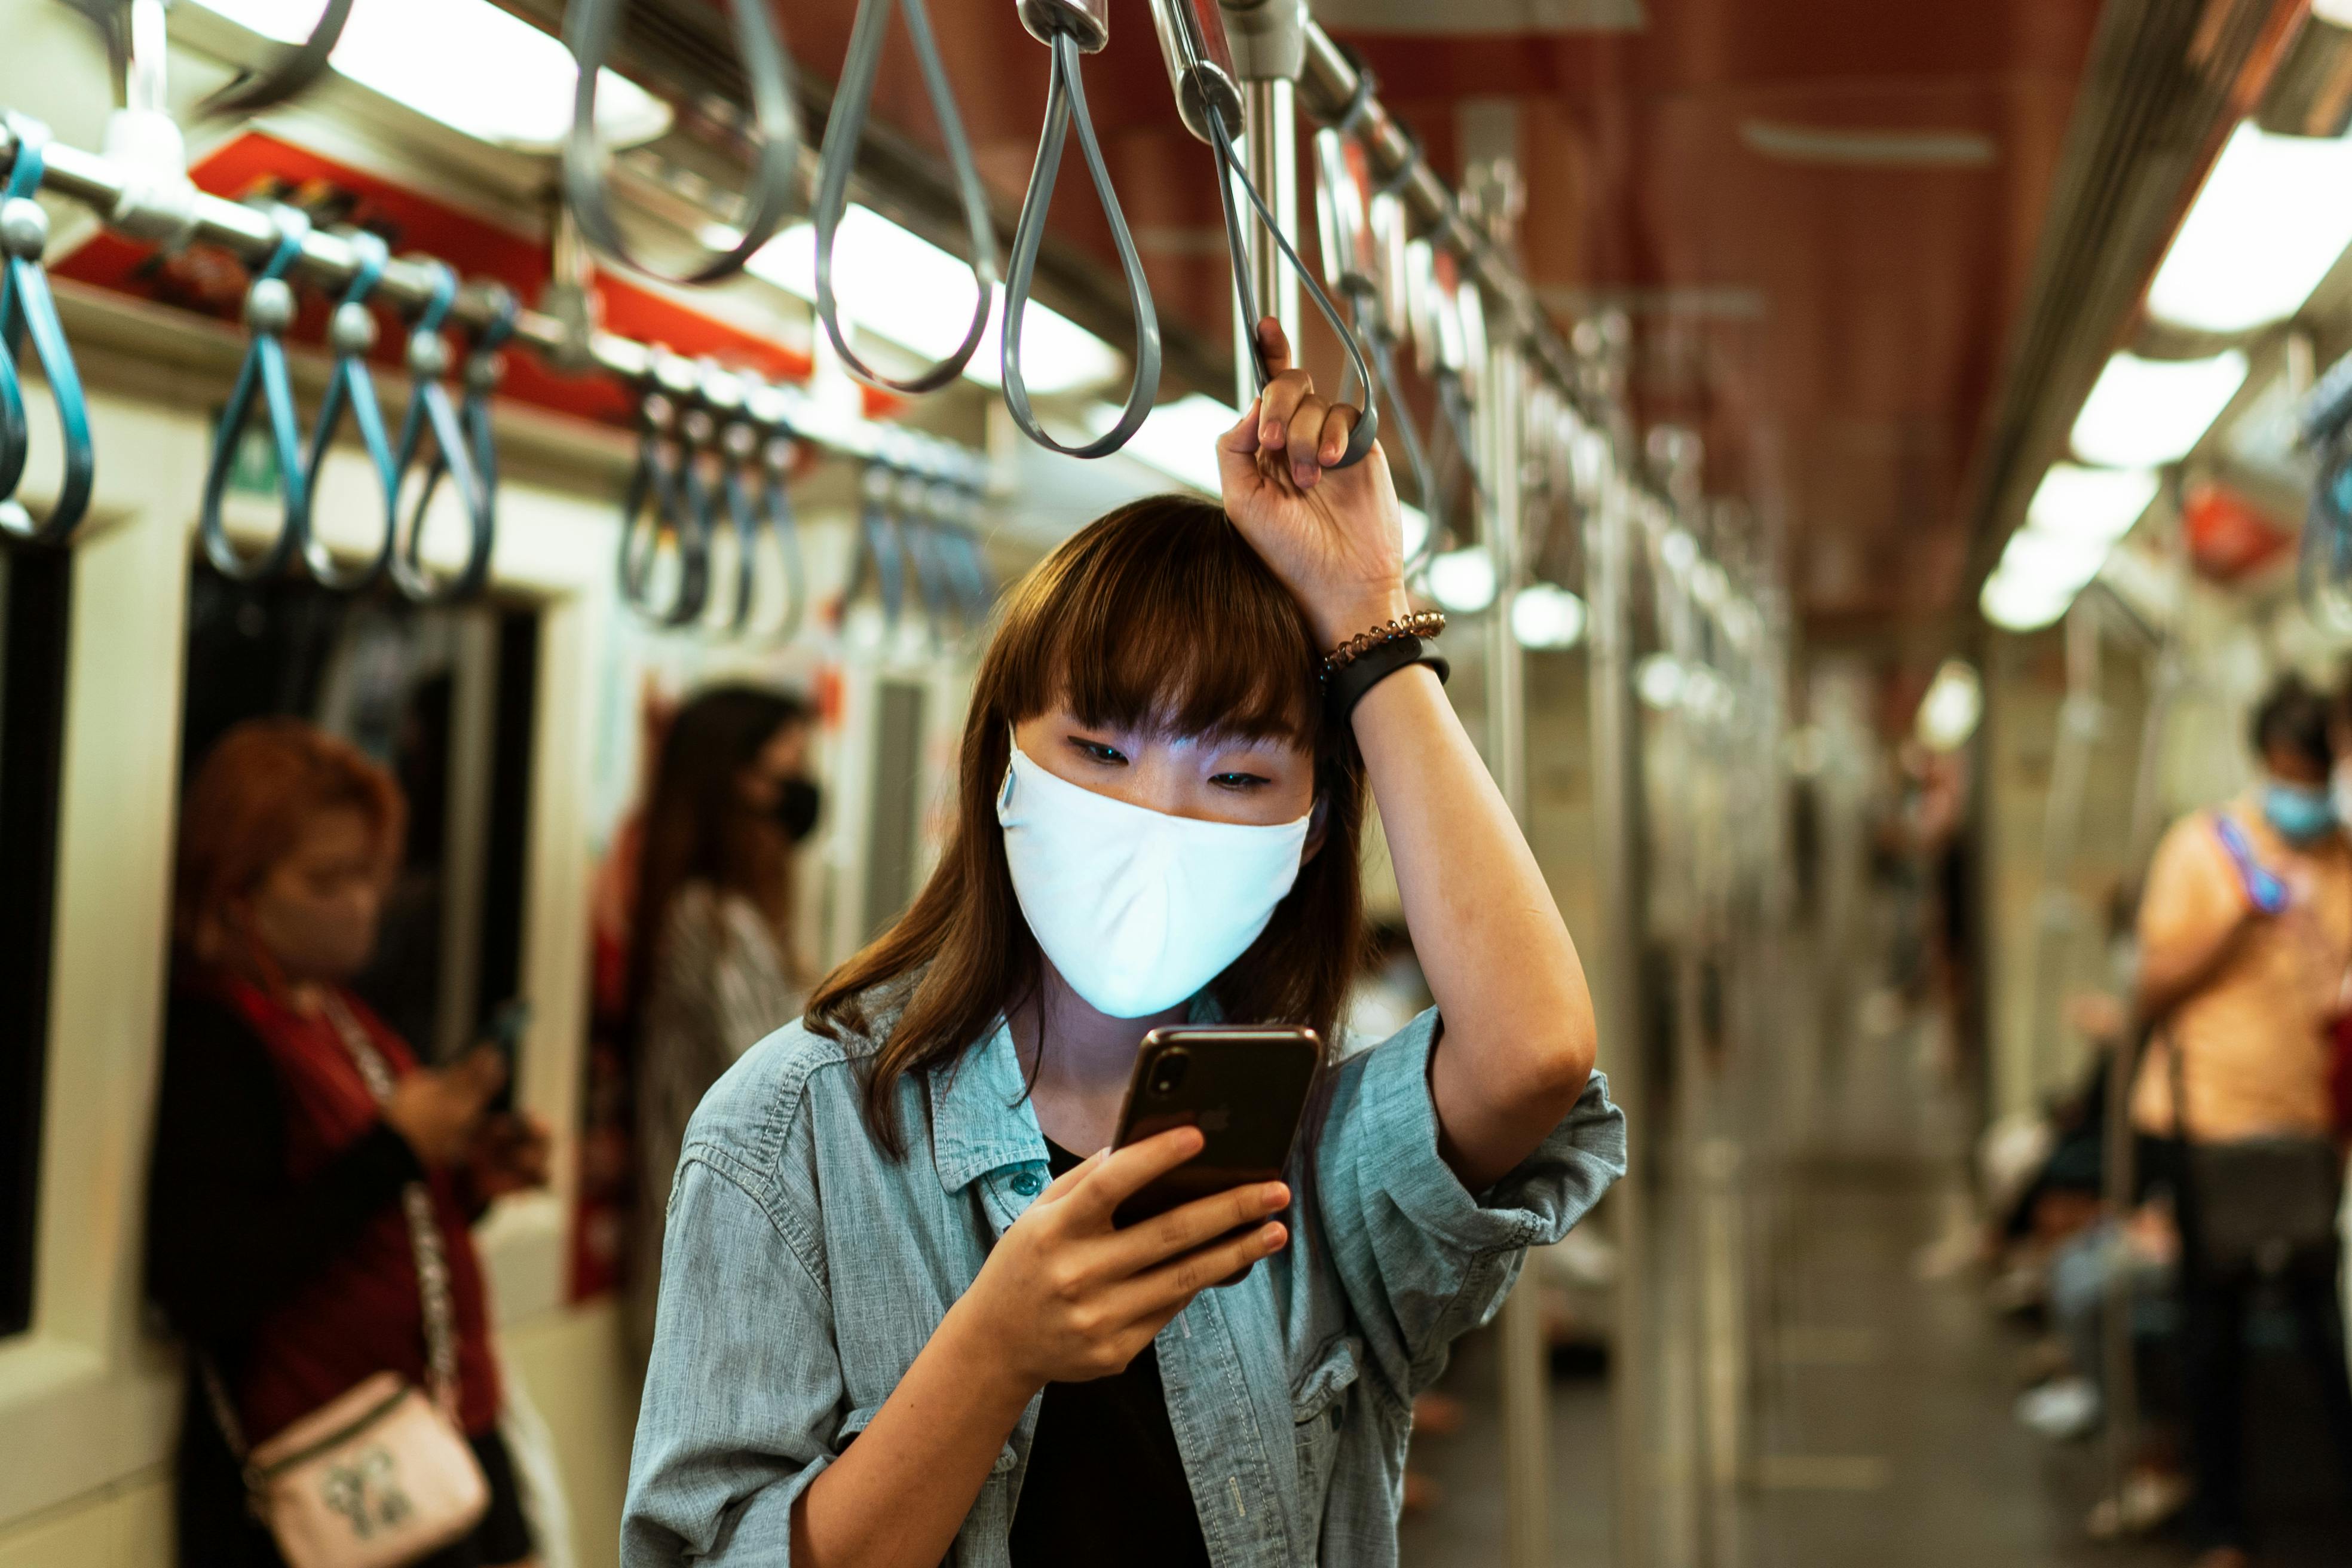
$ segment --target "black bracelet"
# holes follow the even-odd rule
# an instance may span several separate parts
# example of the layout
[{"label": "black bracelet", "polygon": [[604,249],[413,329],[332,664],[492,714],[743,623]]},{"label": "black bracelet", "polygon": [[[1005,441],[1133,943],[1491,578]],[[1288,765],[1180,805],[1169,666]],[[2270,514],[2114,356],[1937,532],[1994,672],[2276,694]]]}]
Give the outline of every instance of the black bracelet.
[{"label": "black bracelet", "polygon": [[1324,685],[1332,717],[1344,727],[1350,720],[1354,707],[1375,684],[1399,670],[1418,663],[1429,666],[1443,684],[1450,677],[1450,665],[1444,656],[1418,637],[1402,636],[1382,643],[1332,672]]}]

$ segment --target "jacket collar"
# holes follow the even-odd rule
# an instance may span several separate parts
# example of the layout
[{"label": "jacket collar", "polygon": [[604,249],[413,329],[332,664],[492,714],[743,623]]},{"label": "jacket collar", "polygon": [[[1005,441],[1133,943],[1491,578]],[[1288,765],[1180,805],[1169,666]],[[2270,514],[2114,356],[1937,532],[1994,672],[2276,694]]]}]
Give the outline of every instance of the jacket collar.
[{"label": "jacket collar", "polygon": [[956,1193],[984,1173],[1008,1165],[1045,1161],[1045,1146],[1025,1086],[1009,1026],[1001,1017],[988,1037],[935,1073],[933,1082],[934,1158],[943,1189]]}]

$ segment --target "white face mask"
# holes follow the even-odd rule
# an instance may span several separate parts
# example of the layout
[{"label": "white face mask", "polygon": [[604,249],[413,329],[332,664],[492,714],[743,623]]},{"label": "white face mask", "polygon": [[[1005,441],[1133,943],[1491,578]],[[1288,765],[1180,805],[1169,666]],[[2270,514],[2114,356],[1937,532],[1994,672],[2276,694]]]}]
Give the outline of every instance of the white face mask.
[{"label": "white face mask", "polygon": [[1311,817],[1273,826],[1242,825],[1173,816],[1099,795],[1059,777],[1025,756],[1015,744],[996,805],[1012,879],[1024,915],[1046,958],[1080,997],[1105,1016],[1126,1018],[1155,1014],[1189,999],[1247,950],[1296,881]]}]

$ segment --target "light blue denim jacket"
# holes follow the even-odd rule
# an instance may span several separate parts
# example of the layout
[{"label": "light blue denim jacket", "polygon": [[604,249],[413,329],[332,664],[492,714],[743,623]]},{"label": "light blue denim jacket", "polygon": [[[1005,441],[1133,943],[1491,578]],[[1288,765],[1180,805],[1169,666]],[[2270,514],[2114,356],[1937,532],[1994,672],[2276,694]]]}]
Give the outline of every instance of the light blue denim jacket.
[{"label": "light blue denim jacket", "polygon": [[[626,1568],[696,1561],[776,1568],[788,1563],[793,1501],[879,1408],[1001,1235],[1046,1184],[1046,1153],[1009,1033],[1002,1026],[951,1068],[907,1077],[898,1096],[909,1157],[893,1163],[873,1144],[861,1116],[857,1060],[871,1046],[830,1041],[793,1024],[752,1048],[709,1093],[691,1122],[669,1205],[656,1332],[635,1441],[621,1541]],[[1479,1200],[1468,1194],[1440,1157],[1427,1067],[1439,1020],[1432,1009],[1391,1038],[1339,1062],[1312,1186],[1294,1175],[1293,1243],[1234,1286],[1202,1292],[1156,1339],[1168,1409],[1212,1562],[1218,1568],[1391,1564],[1412,1399],[1441,1373],[1454,1338],[1492,1316],[1516,1278],[1527,1247],[1563,1237],[1624,1169],[1624,1124],[1600,1075],[1537,1152]],[[968,1514],[948,1562],[963,1568],[1002,1568],[1039,1405],[1033,1400]]]}]

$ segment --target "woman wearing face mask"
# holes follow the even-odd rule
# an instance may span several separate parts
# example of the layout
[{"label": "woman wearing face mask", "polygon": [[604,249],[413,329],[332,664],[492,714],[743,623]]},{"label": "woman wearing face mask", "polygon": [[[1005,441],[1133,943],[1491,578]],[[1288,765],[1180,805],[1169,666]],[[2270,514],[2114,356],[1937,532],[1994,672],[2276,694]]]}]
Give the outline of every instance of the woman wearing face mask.
[{"label": "woman wearing face mask", "polygon": [[689,1117],[711,1085],[750,1046],[798,1016],[806,994],[791,937],[792,851],[814,830],[819,803],[817,786],[806,776],[811,711],[795,697],[749,686],[724,686],[697,694],[678,710],[666,731],[645,816],[632,954],[637,1190],[628,1282],[632,1326],[641,1350],[650,1344],[662,1249],[663,1216]]},{"label": "woman wearing face mask", "polygon": [[[1355,412],[1318,399],[1268,321],[1275,381],[1220,447],[1224,510],[1172,496],[1134,503],[1079,531],[1013,593],[974,681],[950,839],[934,875],[899,923],[819,986],[805,1021],[762,1042],[711,1092],[689,1131],[672,1207],[660,1308],[623,1530],[625,1563],[996,1564],[1391,1563],[1409,1408],[1461,1334],[1496,1309],[1529,1245],[1562,1236],[1622,1169],[1622,1122],[1593,1073],[1593,1016],[1574,948],[1532,857],[1415,640],[1392,640],[1324,680],[1323,655],[1404,616],[1396,500],[1383,457],[1333,469]],[[1332,1068],[1286,1182],[1228,1191],[1126,1231],[1109,1223],[1118,1201],[1198,1152],[1192,1128],[1106,1152],[1139,1043],[1150,1028],[1192,1019],[1335,1026],[1363,950],[1358,858],[1367,786],[1381,812],[1435,1009]]]},{"label": "woman wearing face mask", "polygon": [[[500,1056],[486,1047],[448,1068],[429,1068],[346,987],[371,958],[386,884],[398,863],[405,806],[390,775],[350,745],[293,719],[266,719],[232,729],[196,770],[183,808],[174,910],[175,965],[149,1200],[148,1288],[192,1351],[176,1491],[179,1561],[192,1568],[272,1568],[281,1561],[270,1535],[252,1518],[237,1457],[386,1370],[444,1396],[474,1451],[491,1499],[487,1515],[467,1538],[428,1560],[431,1568],[473,1568],[529,1561],[531,1546],[510,1461],[499,1432],[499,1383],[470,1225],[493,1197],[545,1181],[546,1139],[533,1125],[487,1110],[505,1075]],[[430,1306],[418,1258],[439,1257],[446,1290]]]},{"label": "woman wearing face mask", "polygon": [[2274,1274],[2295,1314],[2338,1447],[2337,1465],[2352,1497],[2352,1391],[2347,1389],[2335,1240],[2325,1226],[2289,1254],[2250,1268],[2223,1242],[2223,1227],[2240,1231],[2247,1168],[2228,1151],[2318,1144],[2309,1194],[2266,1177],[2254,1206],[2281,1214],[2308,1205],[2332,1215],[2328,1039],[2352,971],[2352,858],[2331,805],[2328,715],[2324,699],[2290,676],[2258,707],[2251,734],[2263,774],[2252,792],[2216,810],[2194,813],[2169,829],[2150,867],[2139,916],[2138,1011],[2152,1031],[2131,1100],[2142,1168],[2171,1193],[2181,1227],[2185,1391],[2196,1491],[2190,1519],[2208,1568],[2244,1568],[2252,1542],[2243,1478],[2244,1329],[2247,1308],[2263,1274]]}]

